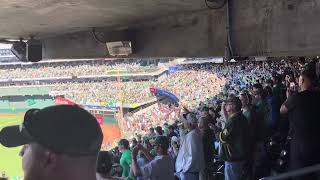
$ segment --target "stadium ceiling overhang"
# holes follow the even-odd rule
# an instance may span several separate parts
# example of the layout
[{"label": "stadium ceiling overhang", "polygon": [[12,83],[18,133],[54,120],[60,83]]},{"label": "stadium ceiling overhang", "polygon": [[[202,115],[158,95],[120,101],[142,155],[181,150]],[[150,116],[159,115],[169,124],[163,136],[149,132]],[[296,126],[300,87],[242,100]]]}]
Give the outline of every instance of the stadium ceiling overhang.
[{"label": "stadium ceiling overhang", "polygon": [[203,1],[185,0],[152,0],[154,1],[146,0],[135,1],[129,0],[94,0],[96,1],[80,0],[75,1],[71,0],[58,1],[56,0],[29,0],[25,1],[13,0],[8,1],[1,1],[0,12],[0,23],[4,25],[0,27],[0,38],[5,38],[16,39],[20,37],[27,38],[31,36],[40,37],[48,37],[63,34],[82,31],[86,31],[95,27],[105,27],[117,29],[129,26],[138,22],[171,14],[198,10],[206,8]]}]

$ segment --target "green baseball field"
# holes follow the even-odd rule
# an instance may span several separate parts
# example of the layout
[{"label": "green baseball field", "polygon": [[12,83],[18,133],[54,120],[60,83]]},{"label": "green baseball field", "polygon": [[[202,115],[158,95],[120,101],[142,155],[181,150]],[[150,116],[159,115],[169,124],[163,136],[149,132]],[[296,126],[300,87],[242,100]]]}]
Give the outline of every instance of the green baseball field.
[{"label": "green baseball field", "polygon": [[[19,152],[21,148],[22,147],[16,148],[6,148],[1,145],[0,146],[0,175],[1,177],[4,172],[8,178],[9,176],[11,180],[12,179],[19,179],[16,177],[20,177],[24,174],[22,172],[21,157],[19,156]],[[22,122],[23,114],[19,113],[15,114],[0,114],[0,129],[1,129],[6,126],[15,125],[19,124]]]}]

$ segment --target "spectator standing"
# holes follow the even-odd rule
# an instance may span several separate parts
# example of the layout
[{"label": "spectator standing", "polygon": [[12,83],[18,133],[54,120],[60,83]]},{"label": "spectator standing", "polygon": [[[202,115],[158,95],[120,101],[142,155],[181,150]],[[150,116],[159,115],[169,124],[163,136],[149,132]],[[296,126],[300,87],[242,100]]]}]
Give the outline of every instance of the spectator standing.
[{"label": "spectator standing", "polygon": [[120,160],[120,164],[122,168],[122,177],[126,177],[125,178],[129,176],[131,161],[132,163],[132,153],[130,149],[129,148],[129,141],[125,139],[121,139],[118,144],[119,150],[122,154]]},{"label": "spectator standing", "polygon": [[191,113],[189,113],[184,120],[184,126],[189,132],[184,136],[186,137],[180,137],[181,139],[181,144],[176,161],[176,171],[178,174],[180,179],[183,180],[198,180],[199,178],[199,174],[204,168],[204,155],[203,150],[202,137],[199,129],[198,128],[198,121],[195,114]]},{"label": "spectator standing", "polygon": [[[248,121],[249,133],[249,145],[250,149],[249,152],[255,152],[256,146],[256,110],[254,106],[252,106],[252,98],[248,91],[245,90],[240,93],[240,98],[242,106],[242,112]],[[251,177],[253,172],[253,167],[254,153],[250,153],[248,159],[248,176]]]},{"label": "spectator standing", "polygon": [[256,136],[256,144],[257,142],[254,163],[254,170],[253,175],[254,179],[260,179],[260,178],[268,176],[270,174],[270,170],[269,159],[267,155],[267,151],[265,145],[265,144],[269,139],[272,133],[271,126],[271,110],[268,104],[266,97],[266,93],[263,89],[262,85],[260,84],[255,84],[254,83],[252,95],[253,93],[253,103],[256,110]]},{"label": "spectator standing", "polygon": [[249,130],[248,121],[242,113],[241,110],[241,103],[240,99],[234,96],[229,96],[225,103],[224,107],[227,115],[227,121],[224,127],[221,132],[217,132],[217,137],[221,145],[220,156],[223,161],[225,161],[225,180],[243,180],[246,178],[248,158],[250,153],[249,140]]},{"label": "spectator standing", "polygon": [[202,139],[204,154],[205,167],[203,171],[201,172],[200,177],[201,180],[209,180],[213,178],[212,175],[213,168],[212,170],[214,159],[214,153],[215,155],[213,144],[215,140],[215,135],[213,130],[209,128],[209,120],[210,122],[209,116],[204,116],[206,117],[200,117],[199,122],[199,128],[201,132],[202,136]]},{"label": "spectator standing", "polygon": [[[133,154],[132,169],[135,176],[139,176],[139,175],[143,177],[143,179],[158,180],[174,180],[174,163],[172,158],[168,155],[169,141],[167,137],[165,136],[157,136],[155,140],[155,147],[157,154],[156,158],[152,156],[147,149],[140,145],[137,145],[133,150]],[[141,151],[147,158],[150,162],[145,165],[141,168],[138,166],[137,157],[139,151]]]},{"label": "spectator standing", "polygon": [[[316,76],[314,72],[310,71],[303,71],[299,78],[299,82],[300,92],[294,95],[288,94],[289,96],[282,106],[280,110],[282,114],[288,114],[290,123],[290,130],[292,137],[290,152],[290,164],[292,170],[314,165],[320,163],[320,144],[316,142],[318,142],[318,138],[320,135],[319,126],[320,128],[320,121],[316,118],[319,116],[320,108],[319,104],[320,100],[320,93],[315,90],[316,84]],[[308,175],[302,176],[294,178],[295,180],[316,179],[320,177],[319,174],[310,174]]]}]

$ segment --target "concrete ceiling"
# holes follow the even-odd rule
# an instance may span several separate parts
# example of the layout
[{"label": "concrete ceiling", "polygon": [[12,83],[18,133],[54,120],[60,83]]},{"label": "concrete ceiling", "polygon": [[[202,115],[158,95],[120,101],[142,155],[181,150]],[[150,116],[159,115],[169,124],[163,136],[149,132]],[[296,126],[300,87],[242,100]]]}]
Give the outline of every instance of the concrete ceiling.
[{"label": "concrete ceiling", "polygon": [[15,38],[22,37],[27,38],[31,35],[38,37],[47,37],[72,32],[87,30],[93,27],[113,27],[124,26],[145,20],[187,11],[192,11],[205,8],[204,0],[0,0],[0,38]]}]

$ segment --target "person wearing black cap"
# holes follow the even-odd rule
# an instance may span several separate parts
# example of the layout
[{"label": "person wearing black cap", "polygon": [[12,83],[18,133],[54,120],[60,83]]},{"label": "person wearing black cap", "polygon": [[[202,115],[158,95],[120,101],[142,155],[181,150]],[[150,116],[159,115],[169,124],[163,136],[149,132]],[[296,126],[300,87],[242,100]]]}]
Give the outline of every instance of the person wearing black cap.
[{"label": "person wearing black cap", "polygon": [[62,105],[58,106],[53,106],[42,109],[32,109],[26,112],[23,123],[19,126],[11,126],[3,128],[0,133],[0,142],[3,146],[10,147],[15,147],[24,145],[21,151],[23,172],[24,171],[24,180],[68,180],[72,179],[83,180],[96,180],[96,162],[98,153],[100,150],[103,137],[101,129],[95,117],[85,110],[75,105]]},{"label": "person wearing black cap", "polygon": [[[290,152],[290,165],[292,170],[314,165],[320,163],[320,144],[318,143],[318,139],[320,135],[319,126],[320,128],[320,122],[318,118],[320,110],[319,101],[320,103],[320,93],[315,89],[316,85],[316,74],[307,70],[302,72],[299,78],[299,82],[300,92],[293,95],[288,94],[289,96],[287,100],[282,104],[280,111],[283,114],[289,114],[290,130],[292,136]],[[318,176],[315,174],[308,174],[310,175],[294,178],[297,179],[317,179]]]},{"label": "person wearing black cap", "polygon": [[[135,176],[141,176],[145,179],[156,180],[174,180],[174,162],[172,158],[168,155],[169,141],[167,137],[165,136],[157,136],[155,140],[155,149],[157,153],[157,156],[153,158],[153,157],[149,152],[149,151],[139,144],[133,150],[132,155],[132,159],[133,159],[131,168]],[[141,151],[147,158],[150,162],[142,167],[143,168],[139,168],[137,161],[137,156],[139,151]]]},{"label": "person wearing black cap", "polygon": [[220,151],[220,157],[225,163],[225,180],[244,180],[247,174],[245,174],[246,170],[246,164],[248,160],[249,154],[249,129],[248,122],[244,115],[242,114],[241,109],[242,106],[239,98],[231,94],[225,102],[225,108],[227,115],[227,121],[224,128],[219,132],[214,128],[217,138],[221,144]]}]

